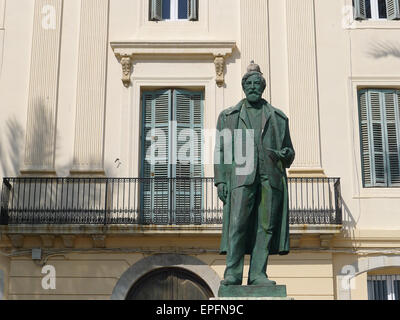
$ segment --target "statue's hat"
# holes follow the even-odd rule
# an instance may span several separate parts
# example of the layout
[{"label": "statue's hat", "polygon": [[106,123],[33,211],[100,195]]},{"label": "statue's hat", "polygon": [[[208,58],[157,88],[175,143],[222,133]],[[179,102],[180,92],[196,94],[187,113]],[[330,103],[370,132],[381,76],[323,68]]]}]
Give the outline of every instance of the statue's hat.
[{"label": "statue's hat", "polygon": [[263,74],[260,69],[260,66],[259,65],[254,63],[254,61],[253,59],[250,63],[250,64],[247,69],[247,73],[250,73],[257,72],[261,74]]}]

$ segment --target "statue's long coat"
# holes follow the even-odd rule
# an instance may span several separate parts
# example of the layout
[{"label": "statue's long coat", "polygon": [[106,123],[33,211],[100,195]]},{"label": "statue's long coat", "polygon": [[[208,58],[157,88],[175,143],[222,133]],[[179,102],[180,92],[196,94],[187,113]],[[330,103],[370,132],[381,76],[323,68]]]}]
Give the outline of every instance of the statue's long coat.
[{"label": "statue's long coat", "polygon": [[[270,183],[271,187],[282,192],[282,212],[271,212],[271,214],[279,214],[281,223],[273,230],[269,254],[278,254],[283,255],[289,253],[289,219],[288,196],[286,169],[290,167],[294,159],[295,154],[291,140],[289,130],[288,119],[284,113],[270,105],[267,101],[263,100],[263,111],[261,140],[260,149],[254,147],[254,153],[255,161],[259,161],[259,168],[260,172],[267,175]],[[225,183],[228,188],[228,195],[223,211],[223,230],[220,250],[221,254],[225,254],[228,249],[230,216],[231,190],[238,187],[252,184],[255,180],[256,170],[247,175],[237,175],[236,172],[237,165],[234,158],[234,140],[235,136],[234,131],[238,129],[252,129],[245,107],[246,100],[244,99],[238,104],[221,112],[218,119],[217,128],[220,132],[225,129],[229,129],[232,137],[230,141],[224,141],[223,138],[217,142],[215,152],[215,158],[216,162],[214,166],[215,180],[216,187],[219,183]],[[271,156],[271,149],[279,151],[287,147],[288,152],[285,157],[275,162]],[[226,150],[231,150],[232,164],[224,164],[224,157],[227,157]],[[253,244],[249,240],[246,246],[246,255],[251,253]],[[246,150],[244,137],[243,142],[241,150]]]}]

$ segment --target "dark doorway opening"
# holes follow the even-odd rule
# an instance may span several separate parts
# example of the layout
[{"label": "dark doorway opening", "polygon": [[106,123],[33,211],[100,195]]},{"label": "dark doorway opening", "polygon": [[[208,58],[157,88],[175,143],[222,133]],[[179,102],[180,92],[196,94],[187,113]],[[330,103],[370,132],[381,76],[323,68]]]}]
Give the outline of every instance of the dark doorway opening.
[{"label": "dark doorway opening", "polygon": [[171,268],[162,268],[149,272],[141,278],[133,285],[128,294],[126,299],[129,300],[207,300],[214,296],[211,290],[204,280],[188,270],[180,268],[173,267]]}]

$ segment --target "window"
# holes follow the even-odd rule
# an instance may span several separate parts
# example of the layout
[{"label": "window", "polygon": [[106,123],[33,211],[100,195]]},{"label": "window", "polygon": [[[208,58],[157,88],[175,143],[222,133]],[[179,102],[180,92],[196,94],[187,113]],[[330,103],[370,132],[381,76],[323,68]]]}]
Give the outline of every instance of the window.
[{"label": "window", "polygon": [[377,275],[375,276],[368,276],[367,282],[368,284],[368,300],[400,300],[400,275]]},{"label": "window", "polygon": [[367,90],[360,90],[358,95],[359,105],[361,155],[364,187],[400,187],[400,90],[365,89]]},{"label": "window", "polygon": [[400,0],[353,0],[354,12],[355,19],[360,20],[395,20],[400,19]]},{"label": "window", "polygon": [[[201,223],[202,194],[203,160],[203,93],[172,89],[159,91],[143,93],[142,112],[143,117],[142,128],[142,163],[141,176],[144,180],[142,192],[144,220],[159,224],[184,224]],[[154,182],[150,178],[156,178]]]},{"label": "window", "polygon": [[172,21],[187,20],[194,21],[198,20],[198,0],[150,0],[150,15],[149,19],[153,21]]}]

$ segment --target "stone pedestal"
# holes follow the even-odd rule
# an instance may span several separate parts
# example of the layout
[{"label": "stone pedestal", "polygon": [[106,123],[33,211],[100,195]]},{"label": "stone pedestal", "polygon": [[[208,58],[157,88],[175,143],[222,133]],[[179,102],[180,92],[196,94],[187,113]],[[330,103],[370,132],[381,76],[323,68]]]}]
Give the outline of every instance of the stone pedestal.
[{"label": "stone pedestal", "polygon": [[218,294],[219,299],[226,298],[260,298],[266,299],[275,298],[287,298],[286,287],[285,285],[277,285],[261,286],[253,285],[249,286],[233,285],[226,286],[221,284]]}]

